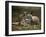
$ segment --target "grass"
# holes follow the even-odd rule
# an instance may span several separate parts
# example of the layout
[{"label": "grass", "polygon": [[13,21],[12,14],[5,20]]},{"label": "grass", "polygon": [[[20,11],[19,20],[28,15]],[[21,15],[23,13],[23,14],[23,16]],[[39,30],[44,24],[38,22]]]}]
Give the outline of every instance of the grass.
[{"label": "grass", "polygon": [[17,31],[28,30],[40,30],[41,29],[41,25],[29,25],[31,24],[24,25],[20,25],[22,24],[18,25],[12,24],[12,31]]}]

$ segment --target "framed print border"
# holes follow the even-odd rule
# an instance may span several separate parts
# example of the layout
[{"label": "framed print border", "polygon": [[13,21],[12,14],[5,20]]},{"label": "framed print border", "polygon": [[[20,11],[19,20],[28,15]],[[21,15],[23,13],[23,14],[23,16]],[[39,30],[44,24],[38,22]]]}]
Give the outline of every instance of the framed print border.
[{"label": "framed print border", "polygon": [[[13,36],[24,35],[29,35],[40,34],[45,34],[45,3],[41,3],[33,2],[28,2],[16,1],[5,1],[5,36]],[[20,34],[13,34],[9,35],[9,3],[21,3],[32,4],[42,4],[44,7],[44,32],[40,33],[32,33]]]}]

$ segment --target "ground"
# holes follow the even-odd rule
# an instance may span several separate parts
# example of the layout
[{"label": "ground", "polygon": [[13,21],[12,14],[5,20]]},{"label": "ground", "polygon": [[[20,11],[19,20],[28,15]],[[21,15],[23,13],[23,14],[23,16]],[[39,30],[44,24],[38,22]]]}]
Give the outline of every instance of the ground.
[{"label": "ground", "polygon": [[31,24],[25,25],[18,25],[12,24],[12,31],[17,31],[28,30],[40,30],[41,29],[41,25],[29,25]]}]

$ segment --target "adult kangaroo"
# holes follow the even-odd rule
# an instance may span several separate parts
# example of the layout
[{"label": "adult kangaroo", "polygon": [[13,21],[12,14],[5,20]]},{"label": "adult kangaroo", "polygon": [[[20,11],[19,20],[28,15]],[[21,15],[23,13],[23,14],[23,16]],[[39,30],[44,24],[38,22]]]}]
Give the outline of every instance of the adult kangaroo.
[{"label": "adult kangaroo", "polygon": [[35,25],[40,24],[39,17],[37,16],[32,16],[32,20],[31,23],[33,24],[37,24]]}]

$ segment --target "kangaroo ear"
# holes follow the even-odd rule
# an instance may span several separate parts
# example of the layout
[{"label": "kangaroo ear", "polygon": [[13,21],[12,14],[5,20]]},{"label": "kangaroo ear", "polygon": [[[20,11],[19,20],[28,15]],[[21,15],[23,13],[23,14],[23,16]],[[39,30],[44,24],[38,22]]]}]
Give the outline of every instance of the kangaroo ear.
[{"label": "kangaroo ear", "polygon": [[31,11],[31,14],[33,14],[33,11]]}]

